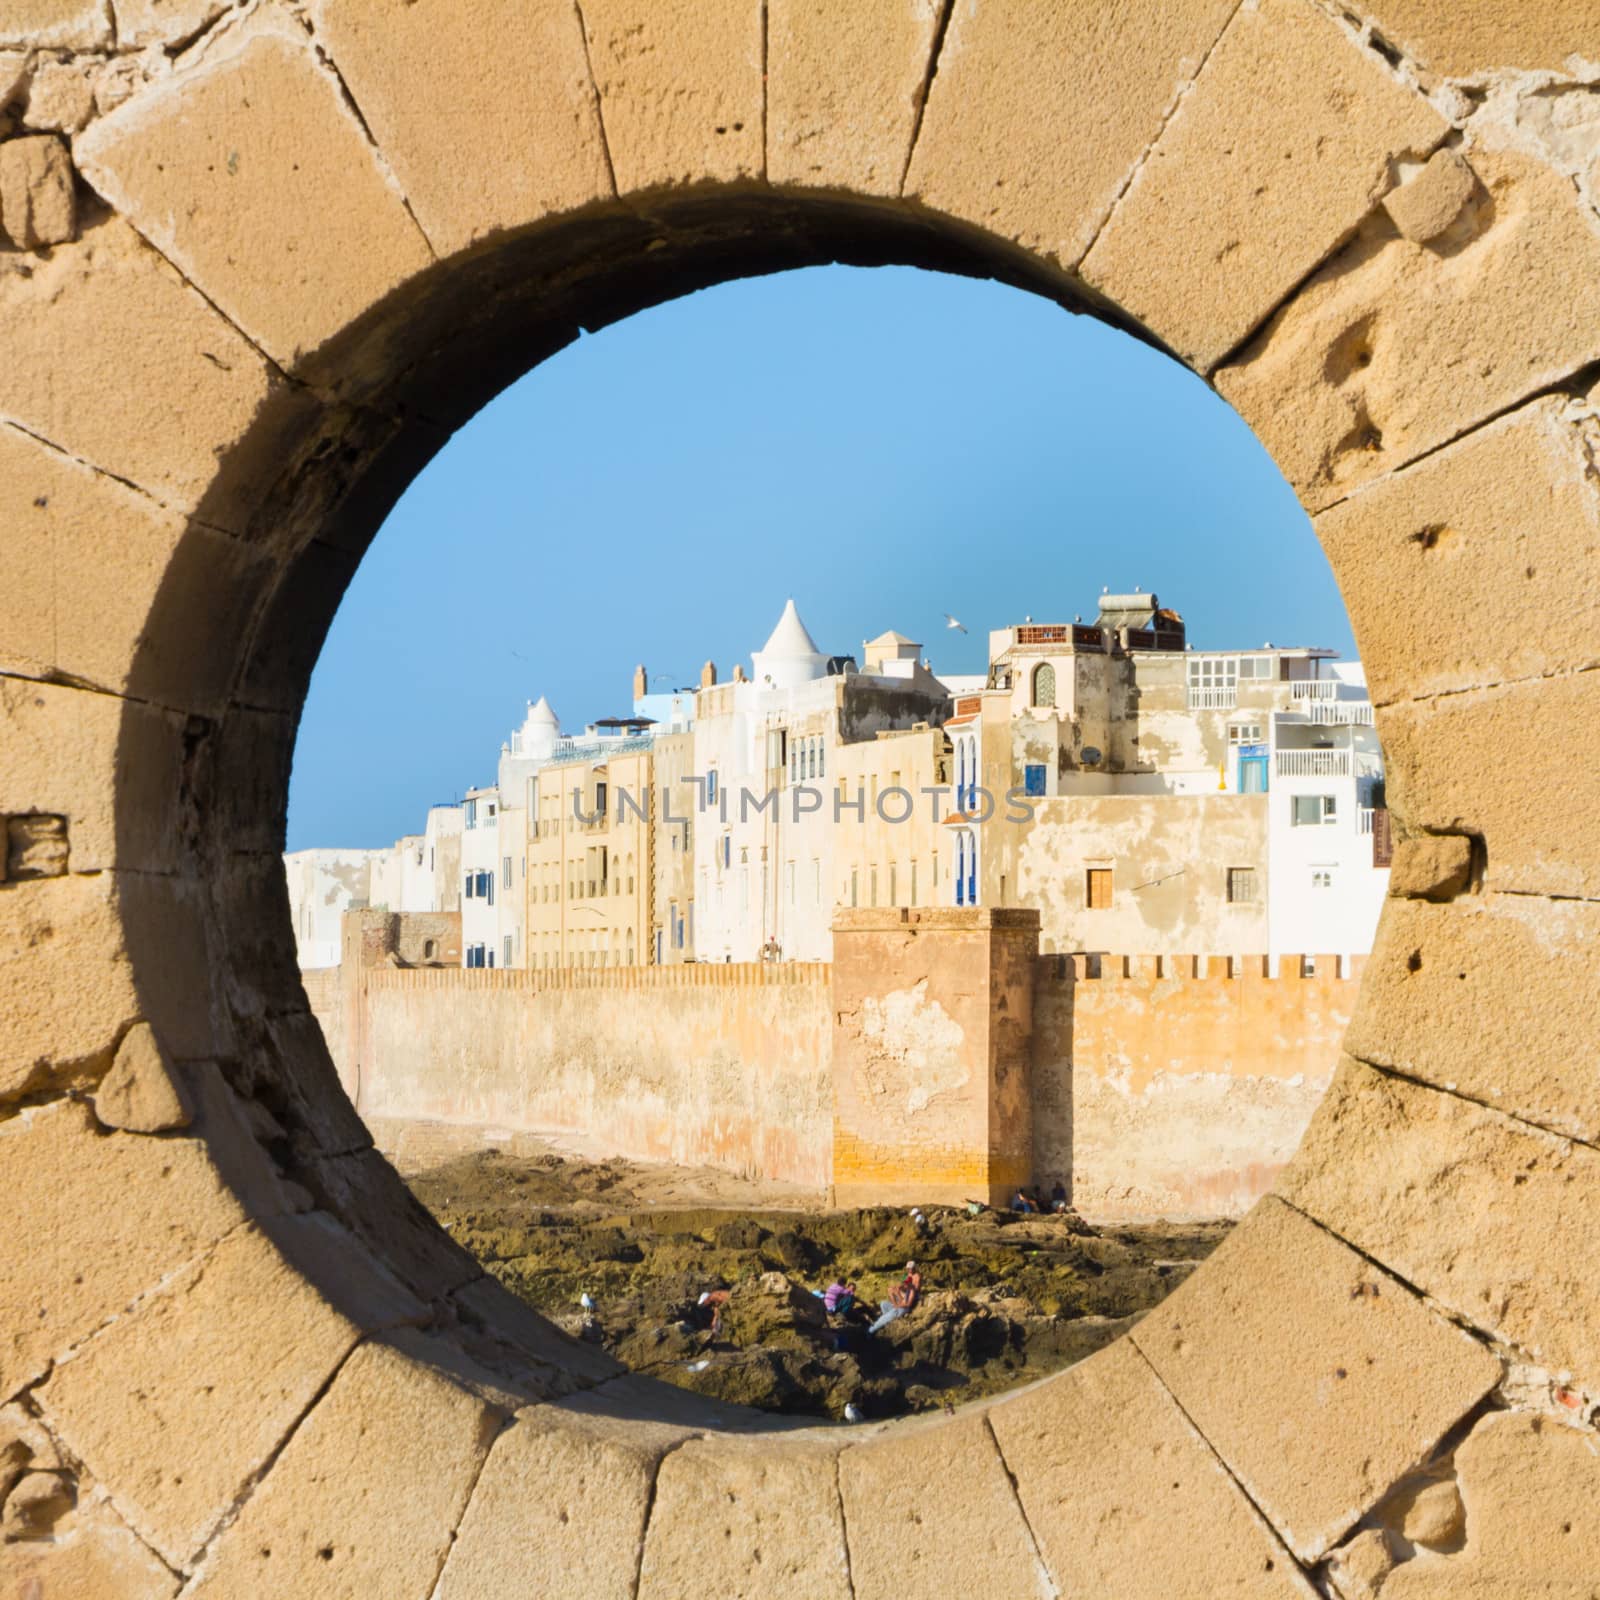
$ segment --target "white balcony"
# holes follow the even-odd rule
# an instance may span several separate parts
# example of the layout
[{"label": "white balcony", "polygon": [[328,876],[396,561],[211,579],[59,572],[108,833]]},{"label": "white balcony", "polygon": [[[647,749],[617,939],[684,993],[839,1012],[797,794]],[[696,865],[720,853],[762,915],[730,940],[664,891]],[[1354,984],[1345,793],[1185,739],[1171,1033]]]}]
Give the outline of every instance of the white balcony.
[{"label": "white balcony", "polygon": [[1204,687],[1191,684],[1188,688],[1188,709],[1192,711],[1203,710],[1231,710],[1237,707],[1237,688],[1233,685],[1218,687]]},{"label": "white balcony", "polygon": [[1357,831],[1359,835],[1370,836],[1374,830],[1375,807],[1364,807],[1357,810]]},{"label": "white balcony", "polygon": [[1296,711],[1304,715],[1312,725],[1351,725],[1372,726],[1374,721],[1373,708],[1370,702],[1350,700],[1343,701],[1313,700],[1296,707]]},{"label": "white balcony", "polygon": [[1348,777],[1352,775],[1352,753],[1348,750],[1280,750],[1276,754],[1276,773],[1278,777]]},{"label": "white balcony", "polygon": [[1317,701],[1337,699],[1339,690],[1343,685],[1336,679],[1319,679],[1293,682],[1291,686],[1291,698],[1296,701]]}]

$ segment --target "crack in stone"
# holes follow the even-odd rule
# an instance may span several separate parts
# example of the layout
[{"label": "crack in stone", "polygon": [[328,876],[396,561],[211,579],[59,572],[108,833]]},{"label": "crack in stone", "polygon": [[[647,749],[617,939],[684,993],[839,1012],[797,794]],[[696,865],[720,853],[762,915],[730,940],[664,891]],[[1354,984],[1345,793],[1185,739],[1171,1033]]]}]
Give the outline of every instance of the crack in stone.
[{"label": "crack in stone", "polygon": [[918,143],[928,103],[936,77],[955,0],[941,0],[940,12],[937,17],[922,82],[916,101],[913,124],[896,194],[904,199],[909,172]]},{"label": "crack in stone", "polygon": [[1044,1585],[1041,1592],[1047,1594],[1050,1600],[1059,1600],[1061,1591],[1043,1556],[1041,1544],[1035,1533],[1021,1496],[1017,1477],[1010,1467],[993,1426],[990,1411],[986,1408],[982,1414],[983,1425],[1007,1479],[1016,1507],[1029,1541],[1037,1568]]},{"label": "crack in stone", "polygon": [[1201,78],[1214,53],[1231,30],[1244,7],[1244,0],[1235,0],[1233,7],[1188,79],[1181,84],[1163,115],[1155,134],[1134,161],[1114,196],[1088,244],[1078,257],[1079,264],[1086,260],[1116,216],[1122,202],[1161,141],[1171,122]]},{"label": "crack in stone", "polygon": [[618,181],[605,121],[603,97],[594,71],[589,32],[581,0],[573,0],[591,93],[594,98],[596,122],[613,198],[621,199]]}]

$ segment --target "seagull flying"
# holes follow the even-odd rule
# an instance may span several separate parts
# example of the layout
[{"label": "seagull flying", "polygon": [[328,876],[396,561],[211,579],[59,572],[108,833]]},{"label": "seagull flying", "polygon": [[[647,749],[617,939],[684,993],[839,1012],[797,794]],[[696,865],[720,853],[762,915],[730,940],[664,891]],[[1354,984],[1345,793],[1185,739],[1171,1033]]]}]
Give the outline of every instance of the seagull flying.
[{"label": "seagull flying", "polygon": [[947,624],[947,629],[954,629],[966,634],[968,630],[965,625],[948,613],[944,613]]}]

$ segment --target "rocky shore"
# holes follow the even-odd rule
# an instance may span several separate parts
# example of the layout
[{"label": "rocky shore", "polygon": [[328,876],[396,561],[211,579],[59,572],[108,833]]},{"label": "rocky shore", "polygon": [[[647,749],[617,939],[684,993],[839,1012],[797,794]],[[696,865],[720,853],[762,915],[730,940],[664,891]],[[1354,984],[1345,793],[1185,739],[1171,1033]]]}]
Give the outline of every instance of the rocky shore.
[{"label": "rocky shore", "polygon": [[[665,1184],[662,1171],[628,1163],[487,1149],[409,1176],[417,1197],[509,1288],[563,1327],[604,1347],[634,1370],[727,1401],[798,1416],[879,1418],[949,1406],[1042,1377],[1094,1353],[1171,1292],[1226,1234],[1227,1223],[1168,1223],[1096,1228],[1073,1213],[1030,1217],[960,1208],[817,1210],[694,1201],[719,1185]],[[921,1304],[877,1333],[826,1314],[819,1292],[837,1276],[856,1283],[862,1304],[875,1309],[914,1258],[925,1280]],[[701,1294],[726,1290],[715,1331]]]}]

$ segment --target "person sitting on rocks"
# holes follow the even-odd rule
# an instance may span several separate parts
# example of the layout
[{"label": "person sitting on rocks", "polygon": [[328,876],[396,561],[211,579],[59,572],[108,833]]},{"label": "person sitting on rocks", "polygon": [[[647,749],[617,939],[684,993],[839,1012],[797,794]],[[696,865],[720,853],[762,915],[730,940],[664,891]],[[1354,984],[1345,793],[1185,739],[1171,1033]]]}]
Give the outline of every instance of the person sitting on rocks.
[{"label": "person sitting on rocks", "polygon": [[1019,1186],[1013,1198],[1011,1209],[1020,1214],[1037,1214],[1038,1208],[1025,1189]]},{"label": "person sitting on rocks", "polygon": [[823,1293],[824,1307],[828,1314],[848,1317],[856,1308],[856,1285],[852,1282],[848,1283],[835,1279]]},{"label": "person sitting on rocks", "polygon": [[1070,1209],[1070,1201],[1064,1185],[1059,1178],[1053,1187],[1051,1197],[1051,1211],[1059,1213]]},{"label": "person sitting on rocks", "polygon": [[730,1297],[731,1291],[725,1287],[702,1292],[698,1298],[697,1306],[701,1314],[709,1316],[709,1331],[714,1336],[719,1332],[722,1313]]},{"label": "person sitting on rocks", "polygon": [[880,1302],[880,1315],[871,1325],[868,1331],[874,1334],[914,1308],[919,1301],[923,1278],[914,1261],[907,1261],[905,1277],[890,1292],[889,1298]]}]

